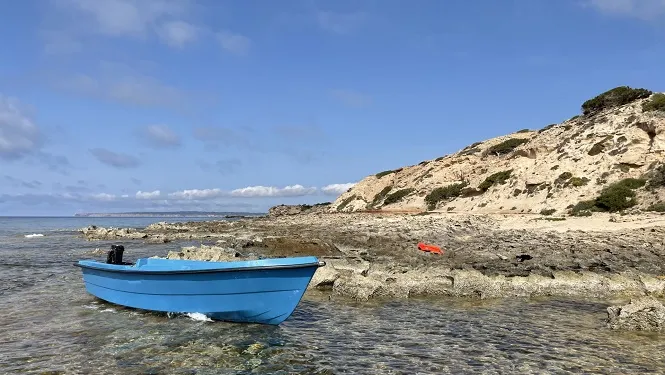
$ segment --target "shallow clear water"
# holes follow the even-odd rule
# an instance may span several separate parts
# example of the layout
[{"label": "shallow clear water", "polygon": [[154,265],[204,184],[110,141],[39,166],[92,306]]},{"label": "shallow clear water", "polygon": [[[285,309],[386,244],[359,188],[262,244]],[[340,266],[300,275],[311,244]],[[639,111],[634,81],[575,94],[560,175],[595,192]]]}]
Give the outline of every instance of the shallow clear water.
[{"label": "shallow clear water", "polygon": [[[202,321],[189,316],[174,316],[127,309],[100,302],[85,292],[78,268],[71,265],[80,258],[104,258],[90,253],[96,248],[107,250],[112,242],[88,242],[78,238],[72,230],[91,224],[103,226],[143,226],[162,219],[72,218],[60,219],[48,218],[14,219],[0,218],[0,373],[43,374],[447,374],[473,373],[488,374],[526,373],[549,374],[584,373],[613,374],[665,373],[665,335],[608,331],[604,326],[608,301],[510,299],[486,301],[443,299],[356,303],[316,294],[307,295],[289,320],[278,327]],[[127,241],[125,255],[129,259],[141,256],[163,255],[183,244],[150,245]],[[42,233],[43,237],[24,238],[31,233]]]}]

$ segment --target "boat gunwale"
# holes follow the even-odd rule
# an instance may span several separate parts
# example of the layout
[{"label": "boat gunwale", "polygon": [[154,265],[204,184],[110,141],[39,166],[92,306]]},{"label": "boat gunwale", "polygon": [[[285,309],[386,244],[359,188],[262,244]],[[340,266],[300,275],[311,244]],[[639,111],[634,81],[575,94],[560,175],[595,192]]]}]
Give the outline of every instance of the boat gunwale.
[{"label": "boat gunwale", "polygon": [[[285,269],[290,269],[325,266],[325,261],[316,261],[316,262],[293,264],[261,265],[259,266],[246,266],[222,268],[193,269],[159,270],[143,270],[141,269],[128,267],[124,268],[117,268],[95,267],[94,265],[82,264],[79,262],[74,263],[75,266],[86,269],[90,269],[116,273],[147,274],[185,274],[208,273],[230,272],[255,271]],[[108,263],[95,262],[102,264],[106,264]]]}]

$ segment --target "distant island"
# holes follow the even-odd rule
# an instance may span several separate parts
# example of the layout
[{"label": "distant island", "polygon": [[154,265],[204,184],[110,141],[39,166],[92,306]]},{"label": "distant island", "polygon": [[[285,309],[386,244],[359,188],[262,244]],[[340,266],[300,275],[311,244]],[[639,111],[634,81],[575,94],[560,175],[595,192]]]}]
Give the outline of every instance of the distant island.
[{"label": "distant island", "polygon": [[253,217],[266,215],[261,213],[231,212],[216,212],[194,211],[172,211],[168,212],[130,212],[108,213],[76,213],[74,217],[221,217],[225,218],[240,217]]}]

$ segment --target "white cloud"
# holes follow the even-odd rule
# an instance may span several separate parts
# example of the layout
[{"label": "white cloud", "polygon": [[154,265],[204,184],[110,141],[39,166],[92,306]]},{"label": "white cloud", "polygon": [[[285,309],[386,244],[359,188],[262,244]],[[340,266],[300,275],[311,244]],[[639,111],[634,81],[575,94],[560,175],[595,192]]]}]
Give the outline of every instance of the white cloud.
[{"label": "white cloud", "polygon": [[42,136],[40,130],[35,123],[20,110],[20,104],[17,99],[9,98],[0,93],[0,159],[12,160],[21,158],[38,150],[42,145]]},{"label": "white cloud", "polygon": [[[94,194],[90,195],[90,198],[94,200],[103,201],[112,201],[116,199],[116,196],[112,194],[102,193],[97,193],[99,194]],[[69,197],[70,199],[74,197]]]},{"label": "white cloud", "polygon": [[78,21],[91,26],[90,30],[106,36],[119,36],[142,37],[157,24],[165,19],[181,15],[187,11],[187,2],[176,0],[54,0],[55,4],[62,10],[71,12],[77,15]]},{"label": "white cloud", "polygon": [[287,186],[283,188],[260,186],[253,186],[237,189],[230,192],[230,195],[236,197],[292,197],[316,194],[317,189],[314,187],[307,188],[301,185],[293,185],[291,186]]},{"label": "white cloud", "polygon": [[182,21],[171,21],[164,24],[158,29],[158,33],[161,39],[167,44],[173,47],[182,48],[185,44],[195,42],[201,32],[200,28],[190,23]]},{"label": "white cloud", "polygon": [[117,168],[132,168],[137,167],[140,163],[139,159],[131,155],[126,154],[112,151],[102,148],[95,148],[89,150],[92,155],[100,162],[107,165]]},{"label": "white cloud", "polygon": [[148,200],[160,198],[161,194],[160,190],[156,190],[151,192],[145,192],[139,191],[135,194],[136,199],[144,199]]},{"label": "white cloud", "polygon": [[629,16],[647,20],[657,18],[665,15],[665,0],[589,0],[585,5],[595,8],[603,13]]},{"label": "white cloud", "polygon": [[179,191],[172,193],[168,194],[168,197],[173,199],[190,200],[202,200],[213,199],[221,197],[227,194],[220,189],[214,188],[216,189],[195,189]]},{"label": "white cloud", "polygon": [[251,41],[248,37],[238,34],[232,33],[227,31],[217,32],[217,37],[218,41],[223,49],[233,54],[238,55],[246,55],[249,51],[251,45]]},{"label": "white cloud", "polygon": [[343,184],[333,184],[325,186],[321,189],[322,192],[327,195],[331,195],[336,196],[340,195],[345,192],[349,189],[353,187],[356,183],[345,183]]},{"label": "white cloud", "polygon": [[151,125],[144,128],[142,134],[147,142],[152,146],[156,148],[172,148],[180,146],[181,142],[179,136],[168,127],[163,125]]}]

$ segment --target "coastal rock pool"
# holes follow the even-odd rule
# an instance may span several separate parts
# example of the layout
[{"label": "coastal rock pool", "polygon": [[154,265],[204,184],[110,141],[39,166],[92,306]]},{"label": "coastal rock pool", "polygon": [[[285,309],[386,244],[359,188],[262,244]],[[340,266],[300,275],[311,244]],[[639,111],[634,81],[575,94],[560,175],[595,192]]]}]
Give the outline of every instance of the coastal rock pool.
[{"label": "coastal rock pool", "polygon": [[[102,256],[91,253],[95,248],[108,249],[111,242],[86,242],[67,230],[36,228],[0,228],[0,373],[7,374],[375,374],[506,374],[510,373],[563,374],[571,373],[624,374],[665,373],[665,335],[645,333],[612,331],[605,328],[606,307],[616,302],[578,299],[499,299],[495,300],[425,299],[359,303],[318,293],[308,293],[289,320],[279,326],[249,325],[207,321],[194,314],[189,316],[152,313],[127,309],[101,302],[85,292],[79,269],[72,265],[77,259]],[[181,244],[147,245],[133,242],[126,252],[126,257],[161,255]],[[24,237],[38,232],[45,236]]]}]

